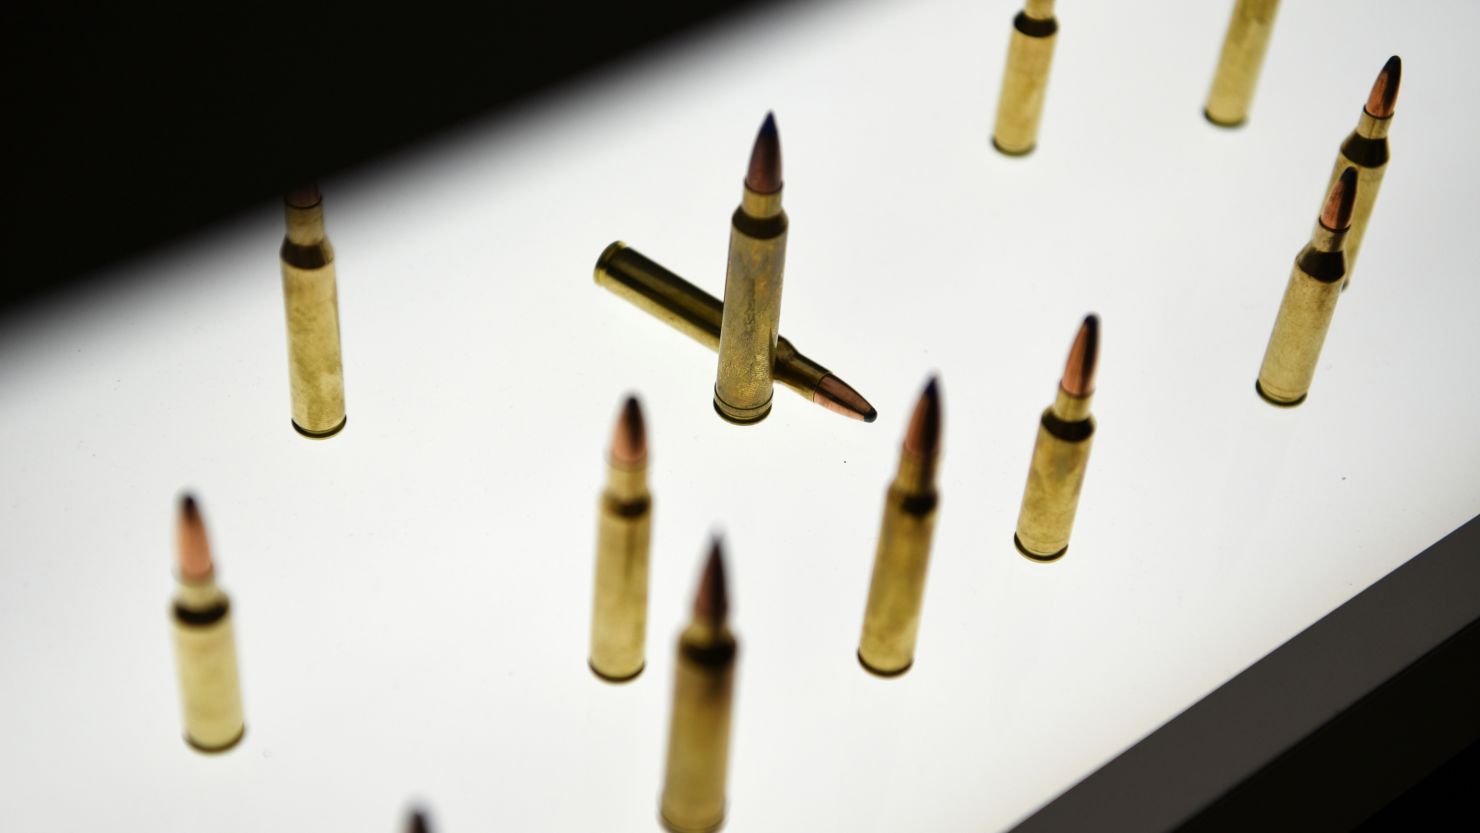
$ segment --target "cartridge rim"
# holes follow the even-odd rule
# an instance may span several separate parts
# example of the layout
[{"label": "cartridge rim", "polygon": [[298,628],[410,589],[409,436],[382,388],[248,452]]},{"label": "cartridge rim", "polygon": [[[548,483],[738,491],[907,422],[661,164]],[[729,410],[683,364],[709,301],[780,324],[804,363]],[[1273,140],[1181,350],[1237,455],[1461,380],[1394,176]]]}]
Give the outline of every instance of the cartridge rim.
[{"label": "cartridge rim", "polygon": [[716,391],[713,401],[713,407],[717,414],[727,422],[737,425],[753,425],[765,419],[769,414],[772,408],[772,399],[762,405],[755,408],[740,409],[723,402]]},{"label": "cartridge rim", "polygon": [[1050,563],[1061,559],[1067,551],[1068,547],[1067,545],[1054,553],[1045,555],[1031,552],[1023,543],[1015,531],[1013,538],[1014,543],[1021,555],[1036,563]]},{"label": "cartridge rim", "polygon": [[1289,408],[1293,408],[1302,404],[1308,396],[1308,392],[1293,400],[1283,400],[1277,399],[1268,394],[1262,387],[1261,383],[1256,378],[1255,385],[1255,389],[1259,396],[1267,402],[1278,407]]},{"label": "cartridge rim", "polygon": [[609,675],[601,671],[588,658],[588,666],[594,675],[604,682],[615,684],[621,684],[631,682],[640,676],[645,669],[645,660],[633,673],[623,676],[615,676]]},{"label": "cartridge rim", "polygon": [[186,732],[183,736],[185,741],[191,748],[199,752],[209,754],[218,754],[226,752],[237,746],[244,738],[246,731],[246,727],[244,723],[241,729],[234,738],[221,745],[211,746],[205,745],[197,741]]},{"label": "cartridge rim", "polygon": [[347,414],[337,426],[322,432],[315,432],[304,428],[297,423],[296,420],[292,420],[293,428],[300,434],[311,439],[325,439],[333,436],[340,432],[347,424]]},{"label": "cartridge rim", "polygon": [[905,674],[913,667],[914,661],[913,656],[909,663],[898,669],[894,670],[887,670],[878,668],[869,664],[862,654],[861,649],[855,652],[859,663],[865,671],[877,677],[887,679],[896,678]]},{"label": "cartridge rim", "polygon": [[1036,147],[1036,142],[1024,149],[1017,150],[1008,148],[1002,145],[998,140],[996,136],[992,136],[992,143],[995,149],[1001,153],[1010,157],[1024,157],[1032,154]]}]

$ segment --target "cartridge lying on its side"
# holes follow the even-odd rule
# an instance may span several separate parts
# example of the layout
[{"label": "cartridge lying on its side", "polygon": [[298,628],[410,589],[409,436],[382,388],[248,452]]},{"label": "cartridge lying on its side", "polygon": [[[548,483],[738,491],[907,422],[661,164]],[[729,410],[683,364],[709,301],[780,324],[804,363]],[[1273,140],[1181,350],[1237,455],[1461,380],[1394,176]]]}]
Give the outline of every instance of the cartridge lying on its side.
[{"label": "cartridge lying on its side", "polygon": [[1267,347],[1255,390],[1272,405],[1297,406],[1306,399],[1346,273],[1343,245],[1351,220],[1358,190],[1356,169],[1348,166],[1331,187],[1311,240],[1297,256]]},{"label": "cartridge lying on its side", "polygon": [[728,625],[728,594],[720,540],[714,540],[694,602],[692,619],[679,636],[665,776],[659,813],[664,826],[677,833],[706,833],[722,826],[725,817],[727,774],[737,642]]},{"label": "cartridge lying on its side", "polygon": [[1356,127],[1342,144],[1328,183],[1328,192],[1344,170],[1350,167],[1357,171],[1356,196],[1350,225],[1344,245],[1346,272],[1342,285],[1343,290],[1349,287],[1364,234],[1375,203],[1390,155],[1387,137],[1394,112],[1401,76],[1401,59],[1397,56],[1391,56],[1375,80]]},{"label": "cartridge lying on its side", "polygon": [[1217,125],[1227,127],[1238,126],[1246,120],[1278,9],[1279,0],[1236,0],[1205,109],[1207,119]]},{"label": "cartridge lying on its side", "polygon": [[291,191],[286,198],[287,231],[280,253],[288,341],[293,425],[303,435],[314,439],[330,437],[342,430],[346,422],[334,252],[325,233],[321,194],[316,186],[310,185]]},{"label": "cartridge lying on its side", "polygon": [[[602,252],[595,267],[595,279],[597,283],[712,350],[718,349],[723,306],[721,302],[620,241],[615,241]],[[872,423],[878,413],[863,396],[825,367],[803,355],[783,336],[778,336],[775,352],[774,379],[812,402],[850,418]]]},{"label": "cartridge lying on its side", "polygon": [[905,437],[896,476],[888,488],[857,657],[865,669],[880,676],[897,676],[908,670],[913,663],[938,499],[935,479],[939,458],[942,416],[938,381],[932,376],[918,400]]},{"label": "cartridge lying on its side", "polygon": [[1007,155],[1026,155],[1036,146],[1037,138],[1050,71],[1058,26],[1054,13],[1054,0],[1026,0],[1023,10],[1015,16],[993,134],[993,145]]},{"label": "cartridge lying on its side", "polygon": [[773,115],[768,114],[754,144],[741,204],[733,214],[718,352],[718,367],[713,402],[718,415],[735,424],[752,424],[765,418],[770,413],[779,323],[788,220],[781,206],[782,183],[779,139]]},{"label": "cartridge lying on its side", "polygon": [[636,397],[627,397],[612,440],[606,486],[600,500],[589,665],[597,676],[612,683],[635,679],[644,668],[649,576],[649,548],[652,505],[647,483],[647,439],[642,410]]},{"label": "cartridge lying on its side", "polygon": [[1076,334],[1054,403],[1042,413],[1014,539],[1015,545],[1023,555],[1035,561],[1046,562],[1057,560],[1067,551],[1095,429],[1095,422],[1090,413],[1098,357],[1099,323],[1096,315],[1088,315]]},{"label": "cartridge lying on its side", "polygon": [[216,586],[213,562],[201,514],[194,498],[186,494],[181,501],[177,525],[177,549],[178,589],[172,608],[172,625],[186,741],[200,752],[222,752],[235,746],[245,733],[244,720],[229,598]]}]

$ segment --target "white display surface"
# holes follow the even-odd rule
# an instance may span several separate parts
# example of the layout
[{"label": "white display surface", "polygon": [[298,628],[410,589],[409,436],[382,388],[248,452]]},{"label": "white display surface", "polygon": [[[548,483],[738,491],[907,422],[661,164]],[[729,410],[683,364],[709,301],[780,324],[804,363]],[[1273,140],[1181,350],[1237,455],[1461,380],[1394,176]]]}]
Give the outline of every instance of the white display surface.
[{"label": "white display surface", "polygon": [[[4,321],[0,346],[0,812],[7,830],[393,831],[410,801],[426,801],[438,831],[655,831],[676,636],[712,529],[726,534],[740,647],[729,831],[980,831],[1006,828],[1480,510],[1480,327],[1475,251],[1480,4],[1307,1],[1282,8],[1248,126],[1229,132],[1200,116],[1231,3],[1060,3],[1060,35],[1038,152],[1022,160],[1000,156],[988,144],[1014,2],[834,3],[767,9],[417,150],[356,178],[324,182],[328,230],[337,251],[349,427],[330,441],[310,442],[291,430],[277,251],[283,223],[276,204],[121,268],[128,278]],[[592,283],[595,257],[618,237],[717,296],[750,141],[769,107],[781,126],[791,230],[781,332],[867,395],[881,414],[872,426],[843,419],[778,388],[771,418],[749,429],[724,424],[710,408],[716,357]],[[1386,57],[1405,59],[1390,165],[1351,290],[1341,298],[1308,403],[1286,411],[1259,400],[1253,384],[1294,255],[1307,240],[1334,156]],[[885,488],[914,398],[932,369],[941,372],[945,410],[942,502],[914,670],[894,681],[868,676],[854,659]],[[647,671],[625,687],[599,683],[586,667],[596,502],[613,418],[624,392],[638,391],[649,414],[655,506]],[[199,494],[236,617],[248,731],[226,756],[199,756],[183,743],[168,625],[175,497],[185,487]],[[1076,326],[1088,310],[1103,318],[1097,437],[1070,551],[1058,564],[1029,563],[1011,542],[1038,414],[1050,401]]]}]

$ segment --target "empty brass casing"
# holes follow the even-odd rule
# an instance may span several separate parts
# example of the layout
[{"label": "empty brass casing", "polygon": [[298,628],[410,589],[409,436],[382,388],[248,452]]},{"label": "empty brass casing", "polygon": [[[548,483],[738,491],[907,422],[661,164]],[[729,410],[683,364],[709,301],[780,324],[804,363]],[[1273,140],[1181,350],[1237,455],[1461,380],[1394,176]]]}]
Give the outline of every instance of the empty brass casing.
[{"label": "empty brass casing", "polygon": [[288,342],[293,425],[301,434],[313,438],[326,438],[339,432],[346,423],[334,253],[325,233],[321,199],[309,208],[286,204],[287,232],[280,253]]},{"label": "empty brass casing", "polygon": [[1236,0],[1205,110],[1208,120],[1220,126],[1230,127],[1242,124],[1246,120],[1278,9],[1279,0]]},{"label": "empty brass casing", "polygon": [[1036,144],[1053,55],[1058,25],[1053,13],[1053,0],[1027,0],[1024,9],[1015,18],[997,111],[992,143],[998,150],[1009,155],[1024,155],[1032,151]]},{"label": "empty brass casing", "polygon": [[640,464],[627,466],[614,459],[610,459],[606,487],[600,499],[589,665],[598,676],[612,682],[626,681],[637,677],[644,667],[649,578],[649,550],[651,519],[651,497],[647,484],[647,464],[645,456]]},{"label": "empty brass casing", "polygon": [[[1297,256],[1267,347],[1256,385],[1261,396],[1274,405],[1297,406],[1306,399],[1340,292],[1346,269],[1343,247],[1346,231],[1328,229],[1318,221],[1311,241]],[[1355,198],[1360,199],[1359,186]]]},{"label": "empty brass casing", "polygon": [[186,741],[200,752],[222,752],[235,746],[244,735],[244,719],[229,599],[217,586],[214,578],[192,583],[181,582],[172,610],[173,633]]},{"label": "empty brass casing", "polygon": [[936,458],[916,456],[906,451],[902,452],[896,476],[888,487],[862,631],[857,654],[863,668],[881,676],[897,676],[907,671],[913,663],[932,539],[939,497],[935,484]]},{"label": "empty brass casing", "polygon": [[718,350],[718,368],[713,400],[716,411],[725,419],[738,424],[752,424],[765,418],[771,410],[775,356],[778,337],[788,219],[781,206],[781,190],[765,195],[745,187],[742,202],[733,215]]},{"label": "empty brass casing", "polygon": [[[712,350],[719,350],[723,303],[620,241],[615,241],[603,251],[595,267],[595,282]],[[831,371],[797,351],[788,339],[778,335],[775,350],[774,379],[811,401],[818,385]]]},{"label": "empty brass casing", "polygon": [[702,833],[718,829],[724,822],[735,661],[738,643],[726,625],[718,628],[696,617],[682,632],[678,641],[676,670],[665,779],[660,808],[661,818],[667,828],[680,833]]},{"label": "empty brass casing", "polygon": [[1060,387],[1053,404],[1042,413],[1014,539],[1020,552],[1031,560],[1046,562],[1057,560],[1067,551],[1096,425],[1090,411],[1092,396],[1073,396]]},{"label": "empty brass casing", "polygon": [[1327,193],[1347,167],[1356,168],[1357,184],[1351,222],[1343,246],[1346,274],[1341,286],[1343,290],[1348,287],[1369,218],[1372,212],[1390,155],[1387,137],[1393,117],[1377,118],[1363,110],[1356,128],[1343,143],[1337,156],[1327,188]]}]

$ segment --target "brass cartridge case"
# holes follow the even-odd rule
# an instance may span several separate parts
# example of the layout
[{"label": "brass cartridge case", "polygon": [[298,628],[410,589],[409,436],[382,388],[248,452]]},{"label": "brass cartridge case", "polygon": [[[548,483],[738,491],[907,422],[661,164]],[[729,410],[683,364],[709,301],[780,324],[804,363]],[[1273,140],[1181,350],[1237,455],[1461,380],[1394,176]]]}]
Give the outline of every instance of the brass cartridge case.
[{"label": "brass cartridge case", "polygon": [[[595,282],[713,351],[719,348],[723,303],[620,241],[615,241],[602,252],[595,267]],[[819,397],[819,391],[830,378],[836,384],[837,377],[827,368],[799,352],[786,337],[777,335],[773,379],[811,401],[832,408],[827,397]],[[873,417],[845,411],[847,416],[869,420]]]},{"label": "brass cartridge case", "polygon": [[1390,155],[1387,136],[1393,117],[1377,118],[1364,110],[1355,129],[1342,144],[1334,165],[1328,185],[1328,191],[1337,181],[1344,170],[1349,167],[1357,171],[1357,186],[1351,221],[1343,246],[1345,258],[1345,274],[1341,287],[1344,291],[1349,285],[1366,227],[1375,203]]},{"label": "brass cartridge case", "polygon": [[939,455],[940,419],[936,382],[932,380],[917,407],[900,456],[897,473],[886,492],[883,515],[857,656],[863,667],[876,675],[890,677],[904,674],[913,664],[939,496],[935,483]]},{"label": "brass cartridge case", "polygon": [[[701,589],[693,618],[679,636],[664,786],[660,802],[660,817],[666,828],[677,833],[704,833],[718,829],[724,822],[734,680],[738,645],[725,620],[722,577],[717,595],[721,598],[717,615],[706,615],[703,611],[705,589]],[[711,586],[717,558],[713,555],[703,583]]]},{"label": "brass cartridge case", "polygon": [[1217,125],[1227,127],[1238,126],[1246,120],[1278,9],[1279,0],[1236,0],[1205,109],[1205,118]]},{"label": "brass cartridge case", "polygon": [[280,254],[287,331],[293,426],[299,433],[311,438],[327,438],[339,432],[346,422],[334,251],[325,233],[322,202],[315,188],[307,199],[300,190],[291,195],[285,205],[287,230]]},{"label": "brass cartridge case", "polygon": [[609,682],[623,682],[636,678],[644,669],[649,580],[649,556],[652,502],[647,481],[647,460],[645,449],[640,460],[625,460],[615,452],[609,456],[606,485],[599,502],[593,610],[591,627],[589,665],[597,676]]},{"label": "brass cartridge case", "polygon": [[1297,255],[1267,347],[1256,385],[1257,392],[1271,404],[1292,407],[1306,400],[1346,272],[1343,247],[1346,230],[1334,230],[1318,222],[1310,243]]},{"label": "brass cartridge case", "polygon": [[1062,557],[1068,546],[1096,426],[1090,411],[1092,394],[1077,396],[1065,391],[1061,385],[1052,406],[1042,413],[1014,539],[1018,551],[1033,561],[1050,562]]},{"label": "brass cartridge case", "polygon": [[196,581],[181,580],[172,609],[172,627],[184,722],[184,739],[195,749],[205,752],[223,752],[236,745],[245,733],[242,702],[229,598],[217,586],[213,577]]},{"label": "brass cartridge case", "polygon": [[1015,156],[1030,154],[1036,144],[1052,61],[1058,26],[1054,13],[1053,0],[1027,0],[1023,10],[1015,17],[998,105],[992,143],[1002,153]]},{"label": "brass cartridge case", "polygon": [[713,400],[716,411],[725,420],[738,424],[752,424],[765,418],[770,413],[780,313],[788,219],[781,205],[781,188],[773,193],[758,193],[746,185],[741,204],[732,217],[729,254],[718,347],[718,368]]}]

